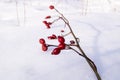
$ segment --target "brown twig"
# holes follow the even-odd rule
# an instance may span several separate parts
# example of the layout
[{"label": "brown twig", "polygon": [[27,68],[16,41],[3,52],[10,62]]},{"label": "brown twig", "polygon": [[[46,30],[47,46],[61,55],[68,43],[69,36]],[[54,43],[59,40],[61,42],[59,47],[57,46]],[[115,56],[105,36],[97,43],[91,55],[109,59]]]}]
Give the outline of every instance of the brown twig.
[{"label": "brown twig", "polygon": [[[79,55],[86,59],[97,69],[93,61],[89,58],[80,53],[78,51],[71,47],[71,46],[77,46],[77,45],[69,45],[69,44],[66,44],[67,47],[69,48],[67,50],[70,49],[74,51]],[[52,46],[52,47],[59,47],[57,45],[46,44],[49,47]],[[66,49],[65,49],[66,50]]]},{"label": "brown twig", "polygon": [[[75,49],[71,48],[73,50],[81,56],[83,56],[86,60],[94,72],[98,80],[102,80],[97,70],[97,68],[93,61],[87,57],[87,56],[83,50],[82,49],[78,41],[77,42],[77,38],[74,33],[70,25],[68,20],[67,20],[65,16],[56,9],[55,9],[57,13],[61,16],[61,18],[65,23],[68,27],[71,33],[75,40],[77,45],[76,46],[79,50],[80,52],[76,51]],[[79,53],[81,52],[82,54]]]}]

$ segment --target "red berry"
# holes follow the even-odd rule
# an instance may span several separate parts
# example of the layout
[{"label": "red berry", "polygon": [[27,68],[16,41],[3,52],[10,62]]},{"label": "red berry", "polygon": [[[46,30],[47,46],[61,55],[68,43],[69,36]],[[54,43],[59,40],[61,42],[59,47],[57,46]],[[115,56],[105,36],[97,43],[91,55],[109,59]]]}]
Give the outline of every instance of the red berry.
[{"label": "red berry", "polygon": [[64,43],[65,41],[64,37],[60,36],[58,36],[58,40],[60,43]]},{"label": "red berry", "polygon": [[49,22],[47,24],[51,25],[53,23]]},{"label": "red berry", "polygon": [[45,44],[45,40],[42,38],[39,40],[40,44]]},{"label": "red berry", "polygon": [[47,19],[51,18],[51,16],[46,16],[45,19]]},{"label": "red berry", "polygon": [[42,44],[42,49],[43,51],[47,51],[48,47],[47,48],[46,44]]},{"label": "red berry", "polygon": [[47,24],[47,21],[43,21],[44,24]]},{"label": "red berry", "polygon": [[52,23],[45,21],[42,22],[47,26],[45,27],[50,28],[50,26]]},{"label": "red berry", "polygon": [[55,48],[52,52],[51,54],[54,55],[58,55],[60,52],[61,51],[60,48]]},{"label": "red berry", "polygon": [[46,24],[47,28],[50,28],[50,25],[48,24]]},{"label": "red berry", "polygon": [[63,43],[61,44],[60,45],[59,43],[58,48],[63,49],[65,49],[66,45]]},{"label": "red berry", "polygon": [[51,5],[49,7],[51,10],[55,8],[53,7],[55,6]]}]

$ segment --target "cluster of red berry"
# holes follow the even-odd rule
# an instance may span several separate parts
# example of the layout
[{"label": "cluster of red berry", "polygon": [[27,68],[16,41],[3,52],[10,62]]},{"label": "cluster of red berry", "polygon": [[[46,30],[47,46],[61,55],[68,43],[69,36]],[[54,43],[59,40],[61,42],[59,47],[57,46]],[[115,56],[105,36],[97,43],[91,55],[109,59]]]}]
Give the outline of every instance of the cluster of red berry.
[{"label": "cluster of red berry", "polygon": [[[65,45],[66,46],[64,37],[60,36],[56,37],[58,39],[59,45],[56,47],[58,48],[55,48],[52,52],[53,55],[58,55],[62,49],[65,49]],[[42,37],[39,41],[40,44],[42,44],[42,49],[43,51],[47,51],[49,44],[48,46],[43,38]]]},{"label": "cluster of red berry", "polygon": [[[51,22],[43,21],[43,22],[48,29],[49,29],[51,24],[53,24]],[[53,5],[50,5],[49,8],[52,9],[50,10],[55,9]],[[52,17],[50,16],[46,16],[45,19],[50,19]]]},{"label": "cluster of red berry", "polygon": [[[48,39],[52,40],[53,39],[58,39],[59,45],[58,44],[54,50],[53,50],[51,54],[56,55],[58,55],[61,51],[62,50],[66,48],[65,39],[63,36],[58,36],[58,37],[54,34],[50,35],[52,36],[48,36]],[[39,41],[41,45],[42,43],[42,49],[43,51],[47,51],[47,50],[49,46],[50,45],[46,44],[44,39],[42,37]],[[52,22],[47,22],[46,20],[44,21],[43,22],[49,30],[50,26],[51,24],[52,26]],[[51,10],[56,8],[52,5],[49,6],[49,7]],[[71,39],[70,44],[75,44],[75,42],[76,41],[72,40]],[[46,16],[45,19],[49,19],[52,17],[50,16]],[[65,30],[61,30],[62,34],[64,31]]]},{"label": "cluster of red berry", "polygon": [[[58,55],[63,48],[64,50],[66,46],[64,37],[60,36],[57,36],[59,37],[55,37],[58,39],[59,45],[53,50],[51,54],[54,55]],[[42,49],[43,51],[47,51],[49,44],[48,46],[43,38],[42,37],[39,41],[40,44],[42,44]]]},{"label": "cluster of red berry", "polygon": [[45,40],[42,38],[39,40],[40,45],[41,43],[42,45],[42,49],[43,51],[47,51],[48,47],[46,44]]},{"label": "cluster of red berry", "polygon": [[57,47],[58,48],[55,48],[52,52],[53,55],[57,55],[62,51],[60,50],[65,49],[66,43],[65,45],[65,40],[62,36],[58,36],[58,40],[59,44]]},{"label": "cluster of red berry", "polygon": [[[54,34],[53,34],[50,36],[48,36],[48,39],[52,40],[53,39],[57,39],[59,43],[58,45],[54,45],[46,44],[45,39],[41,38],[39,41],[39,42],[42,46],[42,50],[45,51],[49,50],[48,49],[48,47],[52,46],[55,47],[51,53],[52,55],[56,55],[60,54],[61,50],[70,49],[74,51],[80,56],[84,57],[94,72],[98,80],[101,80],[101,78],[97,70],[97,68],[93,61],[88,57],[87,56],[83,50],[82,49],[79,43],[79,38],[77,38],[72,30],[71,26],[70,26],[69,22],[64,15],[57,10],[53,5],[50,5],[49,7],[52,11],[53,9],[61,16],[57,17],[59,18],[53,21],[53,22],[49,22],[45,20],[44,22],[43,20],[43,22],[47,28],[47,29],[51,28],[51,26],[56,20],[57,22],[60,18],[65,24],[66,26],[67,24],[68,29],[69,27],[70,32],[66,34],[61,36],[57,36]],[[70,34],[71,34],[73,36],[74,40],[70,40],[70,43],[68,44],[65,43],[65,38],[64,37]],[[52,17],[50,16],[46,16],[45,19],[49,19]],[[73,46],[77,48],[78,49],[77,51],[74,47],[73,49]],[[64,32],[64,30],[61,30],[61,32]]]}]

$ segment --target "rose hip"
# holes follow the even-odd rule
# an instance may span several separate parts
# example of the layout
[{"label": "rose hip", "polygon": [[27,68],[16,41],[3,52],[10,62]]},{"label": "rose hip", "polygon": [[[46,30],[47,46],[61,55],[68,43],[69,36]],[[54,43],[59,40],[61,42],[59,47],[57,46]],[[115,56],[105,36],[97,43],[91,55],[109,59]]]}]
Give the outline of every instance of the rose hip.
[{"label": "rose hip", "polygon": [[65,41],[64,37],[60,36],[58,36],[58,40],[60,43],[64,43]]},{"label": "rose hip", "polygon": [[50,28],[50,26],[52,23],[51,22],[43,21],[43,22],[47,28]]},{"label": "rose hip", "polygon": [[48,47],[47,48],[46,44],[42,44],[42,49],[43,51],[47,51]]},{"label": "rose hip", "polygon": [[55,8],[53,7],[55,6],[51,5],[49,7],[51,10]]},{"label": "rose hip", "polygon": [[39,41],[40,44],[45,44],[45,41],[42,37]]},{"label": "rose hip", "polygon": [[52,52],[51,54],[54,55],[58,55],[60,52],[61,51],[60,48],[55,48]]},{"label": "rose hip", "polygon": [[65,49],[66,46],[63,42],[61,45],[61,42],[58,46],[58,48],[63,49]]}]

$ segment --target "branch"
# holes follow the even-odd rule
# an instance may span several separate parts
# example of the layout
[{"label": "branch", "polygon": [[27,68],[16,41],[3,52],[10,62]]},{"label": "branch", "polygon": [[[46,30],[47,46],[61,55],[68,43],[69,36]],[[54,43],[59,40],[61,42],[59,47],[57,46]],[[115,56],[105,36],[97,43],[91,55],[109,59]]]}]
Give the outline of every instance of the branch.
[{"label": "branch", "polygon": [[82,55],[76,51],[77,50],[71,49],[73,50],[81,56],[85,56],[84,57],[94,72],[98,80],[101,80],[101,78],[97,70],[96,66],[92,60],[87,57],[87,56],[80,46],[79,41],[78,43],[77,38],[72,30],[71,26],[70,26],[69,22],[62,13],[61,13],[56,9],[55,8],[56,12],[59,12],[57,13],[61,15],[61,18],[65,23],[68,27],[70,31],[76,42],[77,46],[76,46],[82,54]]}]

